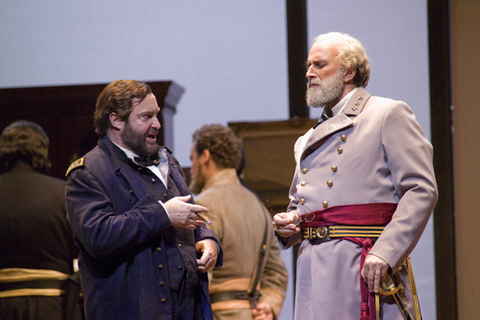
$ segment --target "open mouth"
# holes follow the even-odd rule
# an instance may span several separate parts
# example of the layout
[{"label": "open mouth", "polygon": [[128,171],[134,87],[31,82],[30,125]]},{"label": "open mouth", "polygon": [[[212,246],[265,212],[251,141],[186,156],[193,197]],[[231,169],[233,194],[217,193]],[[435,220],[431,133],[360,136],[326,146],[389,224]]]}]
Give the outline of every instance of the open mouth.
[{"label": "open mouth", "polygon": [[152,141],[156,141],[156,135],[154,134],[149,134],[146,136],[147,140]]}]

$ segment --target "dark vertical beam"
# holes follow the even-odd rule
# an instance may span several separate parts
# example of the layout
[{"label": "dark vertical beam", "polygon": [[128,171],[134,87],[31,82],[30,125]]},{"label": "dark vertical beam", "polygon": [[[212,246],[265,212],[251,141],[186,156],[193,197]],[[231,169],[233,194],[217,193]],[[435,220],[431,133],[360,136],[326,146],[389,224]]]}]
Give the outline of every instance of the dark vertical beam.
[{"label": "dark vertical beam", "polygon": [[306,0],[286,0],[287,24],[288,59],[289,95],[289,112],[290,118],[298,117],[305,118],[309,118],[309,110],[306,105],[305,98],[306,83],[305,72],[305,62],[308,55],[307,32]]},{"label": "dark vertical beam", "polygon": [[430,103],[432,143],[434,147],[434,165],[440,198],[434,212],[434,224],[436,287],[437,320],[457,320],[456,258],[455,253],[455,242],[453,158],[452,112],[450,56],[449,0],[428,0],[429,63],[430,77]]}]

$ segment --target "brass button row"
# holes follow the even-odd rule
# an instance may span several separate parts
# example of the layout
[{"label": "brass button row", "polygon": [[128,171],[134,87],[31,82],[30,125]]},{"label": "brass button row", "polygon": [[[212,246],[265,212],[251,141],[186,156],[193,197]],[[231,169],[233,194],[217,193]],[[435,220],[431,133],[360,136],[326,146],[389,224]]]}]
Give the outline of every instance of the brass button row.
[{"label": "brass button row", "polygon": [[[347,142],[347,136],[343,133],[340,138],[343,142]],[[331,168],[331,171],[335,173],[336,172],[338,171],[338,167],[334,164]],[[332,187],[334,183],[333,182],[332,180],[328,180],[326,183],[328,187]],[[343,152],[343,148],[338,146],[337,150],[338,154],[342,154]],[[322,204],[323,204],[324,209],[328,207],[328,201],[324,200]],[[308,168],[304,167],[303,169],[302,167],[302,173],[305,174],[308,172]],[[307,181],[303,181],[299,184],[303,187],[307,185]],[[305,199],[304,198],[300,198],[300,204],[304,204],[305,203]]]}]

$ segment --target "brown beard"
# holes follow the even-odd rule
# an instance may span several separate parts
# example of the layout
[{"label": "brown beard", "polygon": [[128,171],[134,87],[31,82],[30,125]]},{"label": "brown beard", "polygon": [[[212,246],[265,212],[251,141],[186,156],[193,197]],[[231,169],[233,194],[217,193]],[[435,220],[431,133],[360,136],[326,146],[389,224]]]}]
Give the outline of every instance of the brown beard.
[{"label": "brown beard", "polygon": [[151,132],[151,130],[145,135],[140,135],[134,131],[129,122],[129,120],[126,120],[124,129],[121,133],[121,138],[124,144],[130,148],[134,152],[138,155],[144,157],[148,157],[158,152],[160,146],[157,144],[151,145],[147,145],[146,140],[146,136],[152,134],[156,134],[155,132]]},{"label": "brown beard", "polygon": [[199,164],[197,164],[197,171],[196,169],[197,174],[196,175],[191,177],[191,181],[189,185],[189,187],[190,191],[194,194],[199,194],[205,186],[206,180],[204,175]]}]

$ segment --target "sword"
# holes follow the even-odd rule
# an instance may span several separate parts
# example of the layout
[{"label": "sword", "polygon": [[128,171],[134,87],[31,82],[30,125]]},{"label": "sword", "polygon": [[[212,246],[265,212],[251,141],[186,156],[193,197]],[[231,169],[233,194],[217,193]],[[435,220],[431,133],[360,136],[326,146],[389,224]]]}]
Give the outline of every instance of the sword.
[{"label": "sword", "polygon": [[[403,284],[398,284],[395,277],[390,275],[390,280],[391,280],[388,284],[385,282],[381,282],[381,285],[385,288],[380,288],[380,294],[387,296],[392,296],[400,310],[405,320],[412,320],[412,319],[403,301],[400,291],[404,290]],[[376,298],[376,304],[379,299]],[[377,306],[377,310],[379,311],[379,306]],[[377,318],[378,316],[378,311],[377,312]]]}]

